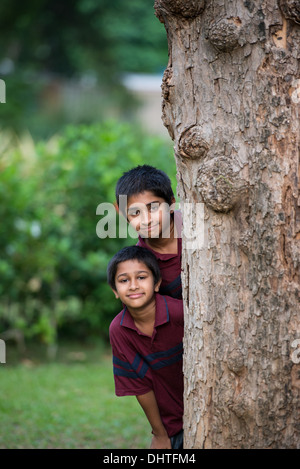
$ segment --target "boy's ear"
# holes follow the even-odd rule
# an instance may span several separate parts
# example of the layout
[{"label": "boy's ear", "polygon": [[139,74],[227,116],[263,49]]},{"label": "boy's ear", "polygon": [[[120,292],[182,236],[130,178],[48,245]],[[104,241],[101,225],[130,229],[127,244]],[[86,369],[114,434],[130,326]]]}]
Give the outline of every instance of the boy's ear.
[{"label": "boy's ear", "polygon": [[[172,202],[170,207],[171,207],[176,203],[175,197],[173,196],[171,200],[171,202]],[[175,209],[171,208],[170,213],[173,213],[175,211],[173,210]]]},{"label": "boy's ear", "polygon": [[161,279],[155,284],[154,289],[154,291],[158,293],[159,291],[160,286],[162,281],[162,279]]},{"label": "boy's ear", "polygon": [[114,206],[119,216],[120,213],[128,222],[127,217],[127,196],[124,197],[126,197],[126,201],[124,204],[123,197],[124,196],[120,196],[120,202],[119,200],[120,206],[117,201],[114,202]]},{"label": "boy's ear", "polygon": [[113,204],[118,214],[120,213],[119,207],[117,202],[116,200]]},{"label": "boy's ear", "polygon": [[116,290],[112,288],[113,291],[116,298],[117,299],[119,299],[119,296]]}]

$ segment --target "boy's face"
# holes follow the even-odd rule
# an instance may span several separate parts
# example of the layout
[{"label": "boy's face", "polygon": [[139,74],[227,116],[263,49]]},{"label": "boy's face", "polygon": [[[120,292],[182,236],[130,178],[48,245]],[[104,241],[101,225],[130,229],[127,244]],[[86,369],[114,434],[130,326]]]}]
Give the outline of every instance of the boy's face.
[{"label": "boy's face", "polygon": [[[171,213],[169,204],[162,198],[156,195],[151,191],[144,191],[142,193],[130,196],[127,202],[127,217],[128,221],[141,236],[145,238],[149,238],[170,237],[170,213]],[[175,198],[174,200],[171,202],[175,202]]]},{"label": "boy's face", "polygon": [[115,294],[116,298],[118,298],[130,309],[142,308],[148,305],[152,301],[155,292],[158,292],[161,281],[154,285],[154,280],[152,272],[144,263],[137,260],[130,260],[119,263],[116,274],[115,279],[116,290],[113,290]]}]

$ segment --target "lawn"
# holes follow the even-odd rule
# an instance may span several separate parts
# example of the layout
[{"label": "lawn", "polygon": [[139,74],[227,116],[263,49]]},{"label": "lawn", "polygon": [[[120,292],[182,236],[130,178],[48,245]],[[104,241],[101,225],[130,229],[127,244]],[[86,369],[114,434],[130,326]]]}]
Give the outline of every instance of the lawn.
[{"label": "lawn", "polygon": [[7,350],[6,364],[0,364],[0,449],[45,449],[49,448],[70,449],[140,449],[149,447],[151,436],[150,427],[135,397],[115,397],[110,353],[102,347],[83,348],[75,345],[60,348],[56,361],[48,361],[36,351],[25,359],[17,361],[13,357],[14,351]]}]

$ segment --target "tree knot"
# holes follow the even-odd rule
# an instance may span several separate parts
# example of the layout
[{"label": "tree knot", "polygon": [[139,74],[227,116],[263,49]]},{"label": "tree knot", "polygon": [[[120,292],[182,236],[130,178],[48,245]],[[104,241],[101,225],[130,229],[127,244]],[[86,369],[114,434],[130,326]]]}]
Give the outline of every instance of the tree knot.
[{"label": "tree knot", "polygon": [[183,131],[180,137],[178,145],[178,150],[181,157],[186,158],[197,159],[204,158],[209,150],[209,146],[205,139],[202,137],[203,132],[201,127],[197,125],[192,125]]},{"label": "tree knot", "polygon": [[163,18],[165,13],[169,13],[175,16],[181,16],[185,18],[194,18],[200,15],[203,11],[205,7],[206,0],[155,0],[155,4],[154,6],[156,13],[156,15],[161,22],[164,22]]},{"label": "tree knot", "polygon": [[205,203],[215,211],[226,213],[232,210],[247,188],[247,181],[241,179],[233,169],[230,159],[224,156],[220,156],[203,162],[199,167],[197,181],[197,185]]},{"label": "tree knot", "polygon": [[234,49],[238,44],[241,28],[242,23],[239,17],[232,17],[223,19],[213,22],[209,29],[208,36],[211,43],[218,49],[222,51],[228,51]]}]

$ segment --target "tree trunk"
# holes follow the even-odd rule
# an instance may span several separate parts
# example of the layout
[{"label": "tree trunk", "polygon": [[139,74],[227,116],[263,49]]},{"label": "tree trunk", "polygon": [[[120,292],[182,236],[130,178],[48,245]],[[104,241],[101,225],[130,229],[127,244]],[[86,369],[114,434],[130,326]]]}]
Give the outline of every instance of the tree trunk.
[{"label": "tree trunk", "polygon": [[183,236],[183,282],[185,313],[184,365],[185,385],[185,448],[300,448],[300,365],[296,355],[300,342],[299,280],[300,276],[299,228],[300,218],[299,173],[299,126],[300,80],[299,73],[300,41],[300,0],[155,0],[155,10],[159,20],[165,24],[169,46],[169,61],[162,82],[163,121],[173,139],[178,175],[178,194],[182,203],[184,227],[196,226],[192,210],[184,210],[185,203],[204,204],[204,224],[196,227],[198,236],[204,229],[204,243],[196,248]]}]

